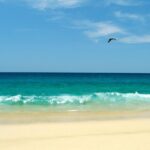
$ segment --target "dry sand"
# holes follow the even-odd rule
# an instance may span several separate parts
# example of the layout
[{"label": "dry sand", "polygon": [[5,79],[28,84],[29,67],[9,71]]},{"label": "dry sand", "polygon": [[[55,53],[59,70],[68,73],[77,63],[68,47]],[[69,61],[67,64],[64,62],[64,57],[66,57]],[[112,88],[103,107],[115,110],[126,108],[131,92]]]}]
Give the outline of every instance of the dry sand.
[{"label": "dry sand", "polygon": [[18,124],[14,124],[0,125],[0,150],[150,150],[150,119],[129,119],[127,120],[122,120],[100,121],[95,121],[73,122],[68,122],[48,123]]}]

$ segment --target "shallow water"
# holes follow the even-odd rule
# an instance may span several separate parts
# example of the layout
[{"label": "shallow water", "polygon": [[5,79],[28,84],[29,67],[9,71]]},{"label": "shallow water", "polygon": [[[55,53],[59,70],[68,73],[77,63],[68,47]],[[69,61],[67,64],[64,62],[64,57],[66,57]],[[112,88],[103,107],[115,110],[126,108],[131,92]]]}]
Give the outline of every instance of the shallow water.
[{"label": "shallow water", "polygon": [[26,112],[72,112],[107,112],[124,111],[141,112],[150,111],[150,74],[85,74],[78,73],[76,74],[68,73],[70,74],[62,73],[0,73],[0,113],[9,112],[21,111]]}]

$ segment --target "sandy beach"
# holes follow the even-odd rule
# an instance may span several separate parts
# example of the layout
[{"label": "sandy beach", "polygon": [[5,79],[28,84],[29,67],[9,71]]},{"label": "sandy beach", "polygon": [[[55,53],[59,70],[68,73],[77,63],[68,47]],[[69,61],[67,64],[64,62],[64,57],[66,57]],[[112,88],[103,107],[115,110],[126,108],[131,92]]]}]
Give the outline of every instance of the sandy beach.
[{"label": "sandy beach", "polygon": [[0,149],[3,150],[44,150],[61,150],[59,149],[66,150],[103,150],[150,150],[150,119],[127,119],[125,120],[89,121],[79,122],[66,122],[44,123],[20,124],[6,124],[0,125]]}]

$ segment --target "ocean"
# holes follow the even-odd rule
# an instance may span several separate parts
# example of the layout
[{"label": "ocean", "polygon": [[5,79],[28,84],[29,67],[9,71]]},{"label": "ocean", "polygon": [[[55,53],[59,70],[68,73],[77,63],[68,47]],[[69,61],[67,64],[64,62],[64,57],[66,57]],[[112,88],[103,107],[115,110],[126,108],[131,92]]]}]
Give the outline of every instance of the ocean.
[{"label": "ocean", "polygon": [[150,74],[125,74],[103,73],[0,73],[0,112],[8,112],[15,111],[19,109],[19,111],[34,111],[65,112],[98,112],[129,111],[133,111],[150,112]]}]

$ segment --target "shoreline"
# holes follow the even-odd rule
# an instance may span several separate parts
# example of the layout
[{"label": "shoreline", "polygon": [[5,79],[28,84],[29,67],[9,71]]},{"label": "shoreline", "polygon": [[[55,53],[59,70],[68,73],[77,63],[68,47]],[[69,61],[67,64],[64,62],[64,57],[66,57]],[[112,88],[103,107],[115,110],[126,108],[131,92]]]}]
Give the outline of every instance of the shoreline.
[{"label": "shoreline", "polygon": [[142,119],[149,119],[150,117],[150,112],[148,111],[112,111],[90,112],[49,112],[24,112],[18,111],[20,112],[6,112],[0,113],[0,125],[5,124],[23,124],[42,123],[54,123],[76,122],[96,121],[100,121],[119,120],[123,120]]}]

